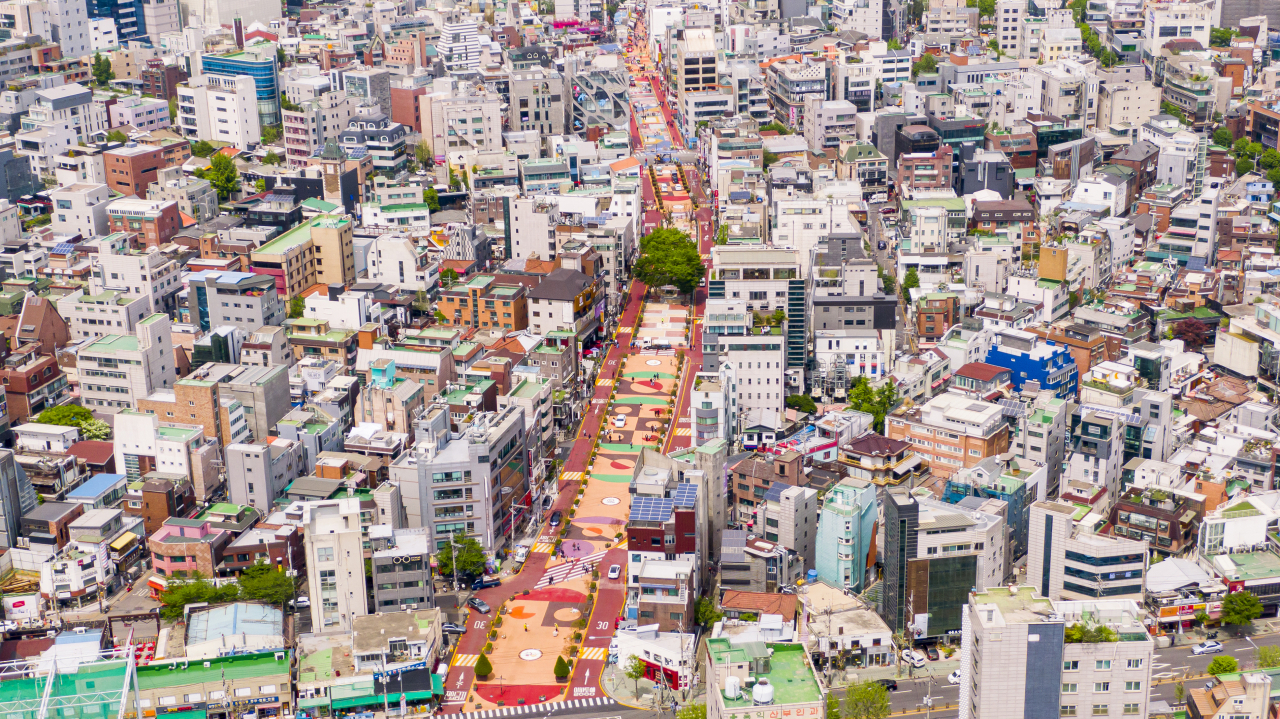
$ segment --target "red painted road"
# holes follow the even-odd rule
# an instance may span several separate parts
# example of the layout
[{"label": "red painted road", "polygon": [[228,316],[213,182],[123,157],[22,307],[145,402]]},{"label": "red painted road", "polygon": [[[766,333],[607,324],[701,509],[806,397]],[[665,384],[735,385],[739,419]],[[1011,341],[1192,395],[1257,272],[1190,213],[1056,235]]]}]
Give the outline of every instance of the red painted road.
[{"label": "red painted road", "polygon": [[[607,402],[612,386],[595,385],[593,400],[588,407],[581,428],[582,433],[575,442],[564,468],[564,472],[582,472],[588,468],[591,448],[607,412]],[[504,581],[501,586],[479,591],[475,594],[492,608],[526,589],[534,589],[544,574],[550,555],[543,553],[531,553],[519,574]],[[633,281],[617,335],[617,345],[611,348],[599,373],[599,378],[615,378],[619,368],[643,302],[645,286],[637,281]],[[460,713],[468,710],[464,705],[475,679],[474,667],[453,665],[450,669],[445,682],[446,698],[443,709],[445,713]],[[473,609],[468,614],[469,631],[461,637],[456,655],[479,655],[484,646],[492,615],[481,615]],[[602,585],[592,620],[608,607],[610,619],[618,614],[625,599],[625,587],[620,591],[610,591],[606,580]],[[568,513],[581,481],[560,481],[558,498],[553,508]],[[616,549],[608,555],[602,565],[608,567],[625,556],[625,549]],[[554,677],[530,677],[533,683],[554,682]],[[584,667],[576,667],[574,680],[578,681],[577,673]],[[551,536],[543,536],[544,541],[554,541]]]}]

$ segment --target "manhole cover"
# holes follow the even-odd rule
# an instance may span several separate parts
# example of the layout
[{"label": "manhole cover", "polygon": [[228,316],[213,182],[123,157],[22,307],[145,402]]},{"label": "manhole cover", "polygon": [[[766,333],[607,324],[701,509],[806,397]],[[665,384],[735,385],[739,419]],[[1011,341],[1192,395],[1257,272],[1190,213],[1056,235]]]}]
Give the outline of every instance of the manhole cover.
[{"label": "manhole cover", "polygon": [[542,650],[532,648],[531,649],[527,649],[520,652],[519,656],[522,660],[533,661],[541,658],[542,654]]},{"label": "manhole cover", "polygon": [[611,506],[616,505],[620,503],[620,499],[615,497],[606,497],[601,500],[602,504]]}]

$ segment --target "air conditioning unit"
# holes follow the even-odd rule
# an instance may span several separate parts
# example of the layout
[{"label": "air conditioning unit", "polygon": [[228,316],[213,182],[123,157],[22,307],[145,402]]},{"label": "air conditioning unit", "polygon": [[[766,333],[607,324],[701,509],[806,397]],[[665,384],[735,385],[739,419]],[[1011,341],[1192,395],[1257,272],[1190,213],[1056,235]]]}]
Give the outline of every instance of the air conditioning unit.
[{"label": "air conditioning unit", "polygon": [[203,663],[203,667],[206,668],[210,668],[211,666],[211,662],[209,661],[204,661]]},{"label": "air conditioning unit", "polygon": [[285,658],[285,652],[275,652],[275,660],[279,661],[283,661]]},{"label": "air conditioning unit", "polygon": [[86,627],[76,627],[73,629],[73,633],[82,635],[86,633]]},{"label": "air conditioning unit", "polygon": [[30,537],[20,537],[22,536],[16,538],[16,544],[18,548],[29,549],[30,547]]}]

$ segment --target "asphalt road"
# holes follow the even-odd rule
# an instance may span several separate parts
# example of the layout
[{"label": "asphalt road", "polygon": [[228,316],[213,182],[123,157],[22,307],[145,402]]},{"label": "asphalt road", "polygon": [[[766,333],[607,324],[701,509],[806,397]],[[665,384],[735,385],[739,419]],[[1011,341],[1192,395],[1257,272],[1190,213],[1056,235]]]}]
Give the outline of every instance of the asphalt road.
[{"label": "asphalt road", "polygon": [[[1151,689],[1151,701],[1162,700],[1176,705],[1175,686],[1179,677],[1199,677],[1205,674],[1209,664],[1216,655],[1192,655],[1191,650],[1195,643],[1184,639],[1174,646],[1158,650],[1153,656],[1153,685]],[[914,680],[898,679],[899,689],[891,693],[891,708],[896,713],[925,713],[924,702],[926,695],[932,695],[934,707],[942,707],[956,703],[958,698],[958,686],[948,684],[945,676],[936,676],[931,683],[927,678]],[[1223,632],[1219,638],[1225,649],[1222,655],[1234,657],[1243,669],[1252,668],[1255,661],[1255,646],[1280,645],[1280,633],[1254,637],[1251,644],[1248,638],[1234,639]],[[930,718],[947,719],[959,715],[955,707],[937,709],[929,712]],[[1183,684],[1187,690],[1202,686],[1210,679],[1189,679]]]}]

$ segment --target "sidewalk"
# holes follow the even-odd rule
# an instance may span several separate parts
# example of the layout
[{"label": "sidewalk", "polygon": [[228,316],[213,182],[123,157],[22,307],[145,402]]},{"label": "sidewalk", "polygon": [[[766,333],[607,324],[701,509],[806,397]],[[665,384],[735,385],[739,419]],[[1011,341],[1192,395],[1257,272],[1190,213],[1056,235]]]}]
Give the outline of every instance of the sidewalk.
[{"label": "sidewalk", "polygon": [[[625,676],[621,668],[615,665],[608,665],[601,676],[600,686],[609,697],[620,703],[631,707],[664,712],[670,710],[673,694],[668,688],[656,685],[653,681],[643,678],[639,680],[639,694],[637,698],[636,683]],[[691,690],[674,692],[674,699],[680,707],[701,703],[705,700],[705,684],[700,683]]]},{"label": "sidewalk", "polygon": [[911,668],[905,664],[899,664],[895,666],[876,666],[852,670],[852,672],[836,671],[829,673],[831,687],[844,687],[858,682],[882,679],[909,680],[922,680],[931,676],[937,681],[945,682],[948,675],[960,668],[959,652],[950,657],[935,661],[928,661],[923,668]]}]

